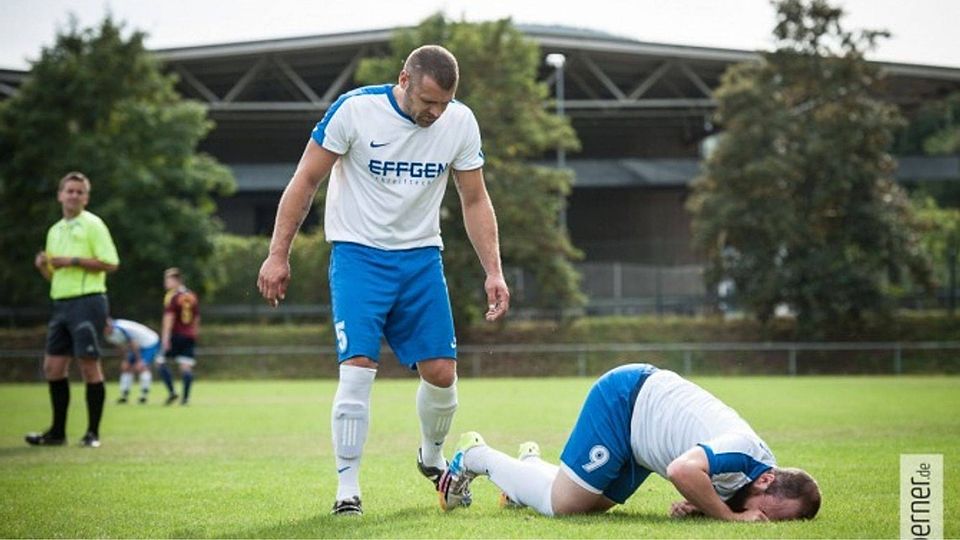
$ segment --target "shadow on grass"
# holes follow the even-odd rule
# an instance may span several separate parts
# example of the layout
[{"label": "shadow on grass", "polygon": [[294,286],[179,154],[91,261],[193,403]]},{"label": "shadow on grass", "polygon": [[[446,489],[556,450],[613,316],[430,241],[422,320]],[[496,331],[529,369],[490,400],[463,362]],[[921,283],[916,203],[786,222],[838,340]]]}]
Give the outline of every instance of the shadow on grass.
[{"label": "shadow on grass", "polygon": [[62,446],[56,446],[40,447],[30,446],[23,442],[21,446],[11,447],[0,447],[0,459],[11,457],[15,457],[30,454],[61,451],[66,447]]},{"label": "shadow on grass", "polygon": [[[304,519],[284,521],[273,525],[236,531],[217,536],[228,538],[349,538],[396,537],[398,523],[411,523],[424,517],[423,508],[411,507],[402,510],[382,514],[368,513],[362,516],[336,516],[326,513]],[[174,532],[174,537],[185,538],[196,536],[196,531],[183,530]]]},{"label": "shadow on grass", "polygon": [[[434,538],[477,537],[476,532],[483,529],[483,524],[475,522],[480,517],[464,513],[461,519],[446,522],[447,530],[442,522],[433,527],[403,531],[405,526],[416,527],[427,515],[422,507],[410,507],[398,511],[380,514],[369,512],[362,516],[336,516],[324,514],[304,519],[284,521],[271,526],[257,527],[215,535],[227,538],[380,538],[409,537]],[[531,531],[523,532],[524,524],[529,524],[531,520],[544,520],[544,525],[551,523],[568,529],[573,536],[582,536],[576,531],[582,528],[592,528],[600,524],[615,526],[638,526],[642,528],[678,521],[661,514],[643,514],[618,512],[596,515],[565,516],[557,518],[549,518],[538,515],[531,511],[513,510],[502,512],[500,520],[515,516],[517,527],[517,537],[529,537]],[[185,529],[176,531],[172,536],[185,538],[197,536],[197,531]],[[583,537],[592,537],[588,530],[582,529]],[[442,514],[436,518],[445,518]]]}]

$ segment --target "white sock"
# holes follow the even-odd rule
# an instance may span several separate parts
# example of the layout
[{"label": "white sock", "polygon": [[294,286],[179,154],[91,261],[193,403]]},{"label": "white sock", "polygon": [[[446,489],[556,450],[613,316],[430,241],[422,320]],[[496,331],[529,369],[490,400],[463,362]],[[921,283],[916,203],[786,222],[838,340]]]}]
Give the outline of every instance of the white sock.
[{"label": "white sock", "polygon": [[120,376],[120,388],[121,394],[125,396],[128,394],[133,382],[133,374],[129,372],[123,372]]},{"label": "white sock", "polygon": [[487,446],[478,446],[469,449],[464,456],[464,466],[470,472],[486,475],[512,500],[530,507],[547,516],[553,516],[553,511],[551,498],[552,486],[559,468],[536,458],[529,458],[521,461]]},{"label": "white sock", "polygon": [[529,456],[519,461],[525,464],[536,466],[542,470],[546,474],[555,477],[559,473],[560,467],[551,463],[545,461],[538,456]]},{"label": "white sock", "polygon": [[341,364],[339,371],[339,382],[332,409],[331,419],[336,468],[338,472],[338,486],[336,500],[342,500],[361,495],[359,483],[359,471],[363,446],[368,432],[370,412],[370,394],[376,373],[376,369]]},{"label": "white sock", "polygon": [[421,379],[416,398],[417,410],[420,422],[422,460],[425,465],[437,467],[443,469],[446,465],[442,450],[444,441],[450,429],[453,417],[458,405],[456,383],[456,379],[450,387],[438,387]]},{"label": "white sock", "polygon": [[141,391],[144,396],[149,392],[151,386],[152,380],[152,373],[148,368],[140,373],[139,378]]}]

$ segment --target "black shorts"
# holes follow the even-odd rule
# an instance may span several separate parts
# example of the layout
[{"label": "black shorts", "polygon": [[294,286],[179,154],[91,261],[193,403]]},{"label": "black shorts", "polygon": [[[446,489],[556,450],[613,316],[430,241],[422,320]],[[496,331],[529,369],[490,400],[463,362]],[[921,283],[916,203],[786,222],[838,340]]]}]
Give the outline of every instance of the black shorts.
[{"label": "black shorts", "polygon": [[187,364],[191,365],[195,364],[195,356],[194,352],[195,346],[195,339],[187,336],[172,334],[170,340],[170,349],[165,352],[164,357],[167,359],[175,360],[180,364]]},{"label": "black shorts", "polygon": [[99,359],[101,355],[100,340],[106,325],[106,320],[108,313],[108,302],[106,294],[94,294],[53,301],[52,315],[48,327],[45,352],[49,355]]}]

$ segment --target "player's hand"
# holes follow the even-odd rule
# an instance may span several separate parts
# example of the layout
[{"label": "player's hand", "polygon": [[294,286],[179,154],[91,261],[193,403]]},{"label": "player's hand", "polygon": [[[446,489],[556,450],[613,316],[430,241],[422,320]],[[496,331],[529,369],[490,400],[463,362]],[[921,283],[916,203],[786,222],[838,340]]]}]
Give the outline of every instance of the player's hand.
[{"label": "player's hand", "polygon": [[688,501],[684,500],[682,501],[678,501],[671,504],[669,515],[674,518],[680,518],[703,515],[702,511],[694,505]]},{"label": "player's hand", "polygon": [[766,516],[760,509],[754,509],[734,514],[734,521],[755,522],[766,522],[770,520]]},{"label": "player's hand", "polygon": [[507,312],[509,308],[510,293],[505,281],[502,276],[496,276],[490,275],[486,277],[485,286],[485,290],[487,295],[488,305],[488,309],[485,315],[485,319],[490,322],[495,321],[503,317]]},{"label": "player's hand", "polygon": [[290,278],[290,267],[288,259],[277,255],[270,255],[263,263],[260,270],[257,283],[259,291],[265,300],[273,307],[277,307],[284,298]]},{"label": "player's hand", "polygon": [[47,257],[45,251],[40,250],[36,255],[34,263],[36,268],[41,269],[45,268],[47,264]]}]

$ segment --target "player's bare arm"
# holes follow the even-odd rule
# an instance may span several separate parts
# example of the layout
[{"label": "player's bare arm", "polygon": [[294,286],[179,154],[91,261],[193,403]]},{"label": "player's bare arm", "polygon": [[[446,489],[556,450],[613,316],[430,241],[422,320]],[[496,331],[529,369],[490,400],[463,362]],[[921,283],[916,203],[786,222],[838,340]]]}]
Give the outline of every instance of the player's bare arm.
[{"label": "player's bare arm", "polygon": [[161,335],[161,347],[163,352],[170,350],[171,344],[171,338],[175,315],[174,313],[167,312],[162,316]]},{"label": "player's bare arm", "polygon": [[293,240],[310,209],[316,192],[319,186],[329,173],[339,156],[310,139],[294,174],[284,191],[280,201],[268,255],[261,267],[258,279],[258,289],[266,301],[276,307],[283,298],[290,278],[289,256]]},{"label": "player's bare arm", "polygon": [[705,451],[698,446],[690,449],[670,463],[667,469],[667,477],[675,487],[686,499],[688,503],[707,516],[718,519],[732,521],[768,521],[760,510],[749,510],[738,513],[731,510],[717,494],[713,487],[709,474],[709,464]]},{"label": "player's bare arm", "polygon": [[509,308],[509,290],[503,276],[499,247],[498,228],[494,210],[484,183],[482,168],[469,171],[454,171],[456,185],[460,196],[466,230],[486,274],[485,289],[488,301],[488,310],[485,316],[487,321],[494,321],[504,316]]},{"label": "player's bare arm", "polygon": [[41,250],[35,257],[35,261],[34,262],[35,266],[41,275],[48,281],[50,281],[52,277],[50,263],[46,255],[45,251]]},{"label": "player's bare arm", "polygon": [[113,272],[118,269],[119,264],[112,264],[106,263],[95,258],[72,257],[59,256],[49,258],[50,265],[55,268],[74,267],[84,268],[84,270]]}]

